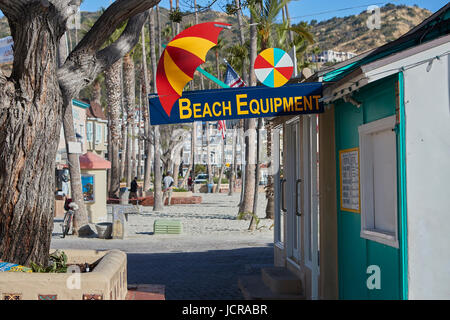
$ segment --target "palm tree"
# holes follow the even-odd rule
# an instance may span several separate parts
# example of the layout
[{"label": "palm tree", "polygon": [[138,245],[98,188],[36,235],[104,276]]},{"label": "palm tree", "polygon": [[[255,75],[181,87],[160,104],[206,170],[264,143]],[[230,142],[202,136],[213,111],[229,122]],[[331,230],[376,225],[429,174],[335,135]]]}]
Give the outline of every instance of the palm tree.
[{"label": "palm tree", "polygon": [[[153,211],[159,211],[163,209],[162,181],[161,164],[160,141],[160,133],[159,126],[154,126],[152,130],[148,128],[148,135],[150,135],[150,131],[153,131],[153,152],[154,156],[153,161],[154,183],[153,182],[154,202]],[[155,37],[154,16],[152,11],[149,18],[149,29],[150,51],[151,64],[152,82],[153,83],[152,92],[156,94],[156,80],[157,62],[155,46]],[[161,26],[158,14],[158,38],[161,39]],[[150,143],[147,144],[147,158],[150,158]],[[146,177],[147,180],[150,176],[150,173],[148,170]],[[166,27],[165,31],[171,31],[170,27]],[[169,37],[170,32],[165,34],[165,38]],[[158,45],[162,45],[160,39]],[[159,54],[161,54],[161,48],[159,48]],[[157,8],[157,14],[159,12],[159,8]],[[147,136],[147,140],[151,137]]]},{"label": "palm tree", "polygon": [[217,43],[212,49],[214,50],[216,62],[216,71],[217,77],[220,81],[221,80],[220,63],[219,56],[219,52],[226,46],[226,42],[221,38],[219,38]]},{"label": "palm tree", "polygon": [[242,45],[238,43],[236,43],[226,49],[227,59],[228,62],[233,66],[237,73],[242,74],[244,74],[245,66],[245,62],[248,56],[248,51],[247,47]]},{"label": "palm tree", "polygon": [[133,153],[134,145],[133,141],[134,135],[135,102],[135,65],[132,57],[132,53],[129,53],[123,57],[123,70],[124,92],[125,103],[127,115],[126,121],[128,134],[127,135],[126,169],[126,182],[128,187],[130,185],[133,178],[133,167],[134,157]]},{"label": "palm tree", "polygon": [[[261,50],[265,50],[269,47],[273,46],[274,39],[273,30],[275,29],[277,33],[277,46],[288,52],[293,45],[296,49],[296,53],[301,52],[310,44],[314,42],[312,34],[307,29],[307,25],[301,24],[291,27],[290,26],[287,7],[290,0],[266,0],[257,4],[252,3],[249,7],[251,13],[258,25],[258,38],[260,42]],[[266,196],[267,200],[266,213],[266,218],[274,219],[274,195],[273,176],[269,175],[266,187]],[[270,123],[266,124],[267,142],[267,157],[271,160],[272,127]],[[285,7],[286,19],[281,26],[277,26],[276,19],[280,12]]]},{"label": "palm tree", "polygon": [[111,152],[109,155],[109,159],[111,162],[111,176],[109,193],[110,197],[119,197],[120,179],[120,167],[119,160],[120,138],[120,110],[122,94],[120,83],[120,69],[122,65],[122,60],[119,60],[105,71],[105,82],[107,91],[108,111],[110,122],[109,129],[109,133],[111,148]]},{"label": "palm tree", "polygon": [[[67,155],[69,165],[69,169],[71,188],[71,192],[74,202],[76,202],[79,208],[75,213],[73,223],[74,234],[81,236],[85,235],[89,235],[93,233],[88,224],[88,219],[87,212],[82,191],[81,176],[79,158],[78,154],[69,152],[69,142],[76,142],[75,130],[73,124],[73,120],[72,105],[70,104],[65,106],[62,116],[63,128],[66,145]],[[67,36],[63,36],[60,41],[58,49],[59,57],[59,65],[63,65],[68,54]]]},{"label": "palm tree", "polygon": [[[250,219],[253,213],[254,195],[256,182],[255,175],[255,160],[256,152],[254,142],[256,140],[255,133],[256,123],[255,119],[244,119],[244,129],[247,134],[244,140],[246,150],[245,151],[245,177],[243,185],[244,189],[243,193],[243,197],[239,207],[239,212],[238,216],[246,219]],[[256,77],[254,70],[253,62],[255,61],[257,54],[257,32],[255,22],[255,13],[251,11],[250,26],[250,55],[249,86],[256,86]]]}]

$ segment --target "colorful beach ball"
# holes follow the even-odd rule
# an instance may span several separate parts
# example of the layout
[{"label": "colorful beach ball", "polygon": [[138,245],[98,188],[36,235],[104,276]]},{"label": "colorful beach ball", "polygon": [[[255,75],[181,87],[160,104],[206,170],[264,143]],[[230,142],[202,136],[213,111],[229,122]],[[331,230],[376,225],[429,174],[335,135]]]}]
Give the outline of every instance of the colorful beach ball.
[{"label": "colorful beach ball", "polygon": [[254,67],[256,76],[259,81],[263,84],[269,87],[280,87],[287,83],[290,78],[291,78],[294,68],[292,60],[288,53],[280,49],[276,48],[270,48],[263,51],[259,54],[255,60]]}]

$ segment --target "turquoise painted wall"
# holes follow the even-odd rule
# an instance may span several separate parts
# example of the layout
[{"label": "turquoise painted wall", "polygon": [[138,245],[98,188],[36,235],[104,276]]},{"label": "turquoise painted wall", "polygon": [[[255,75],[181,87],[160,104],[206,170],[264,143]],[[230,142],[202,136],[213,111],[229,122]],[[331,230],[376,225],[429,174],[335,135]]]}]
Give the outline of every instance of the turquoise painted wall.
[{"label": "turquoise painted wall", "polygon": [[[339,150],[359,147],[358,126],[395,114],[395,88],[397,76],[386,78],[365,86],[353,94],[354,98],[363,103],[360,108],[340,100],[335,103],[336,156],[338,224],[338,250],[339,294],[340,299],[401,299],[400,250],[396,248],[365,239],[360,237],[361,223],[361,214],[340,210],[340,193]],[[381,270],[381,290],[368,290],[366,283],[367,279],[370,275],[366,273],[367,267],[371,265],[378,265]]]}]

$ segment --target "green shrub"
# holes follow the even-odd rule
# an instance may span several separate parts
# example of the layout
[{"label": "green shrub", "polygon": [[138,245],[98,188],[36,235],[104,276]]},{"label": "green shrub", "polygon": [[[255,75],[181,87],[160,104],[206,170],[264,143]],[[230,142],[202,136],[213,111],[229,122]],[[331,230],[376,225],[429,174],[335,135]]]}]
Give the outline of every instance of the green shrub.
[{"label": "green shrub", "polygon": [[[222,178],[221,183],[222,184],[228,184],[229,182],[230,181],[226,178]],[[218,177],[214,177],[213,180],[214,184],[218,184],[217,183],[219,179]]]}]

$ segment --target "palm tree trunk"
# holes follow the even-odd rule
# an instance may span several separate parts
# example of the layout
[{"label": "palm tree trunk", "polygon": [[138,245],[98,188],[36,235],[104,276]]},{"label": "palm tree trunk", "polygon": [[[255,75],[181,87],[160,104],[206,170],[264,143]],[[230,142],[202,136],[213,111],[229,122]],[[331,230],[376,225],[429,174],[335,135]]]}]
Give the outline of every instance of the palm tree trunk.
[{"label": "palm tree trunk", "polygon": [[[221,79],[220,69],[219,54],[218,49],[216,49],[215,51],[216,65],[216,69],[217,77],[220,81]],[[218,88],[220,88],[219,84],[218,86],[217,84]]]},{"label": "palm tree trunk", "polygon": [[255,184],[255,177],[256,151],[255,144],[252,142],[256,140],[255,132],[256,124],[255,119],[245,119],[245,127],[246,135],[245,133],[246,145],[246,158],[245,169],[244,190],[243,199],[242,203],[240,207],[239,213],[245,213],[244,219],[250,219],[251,215],[250,215],[253,211],[254,196]]},{"label": "palm tree trunk", "polygon": [[127,112],[127,128],[128,134],[127,134],[126,173],[126,183],[128,187],[129,187],[133,178],[132,176],[133,172],[133,157],[134,145],[133,141],[134,137],[134,126],[135,104],[135,76],[134,63],[132,58],[130,54],[126,54],[123,59],[123,69],[124,89],[124,93]]},{"label": "palm tree trunk", "polygon": [[230,164],[230,173],[229,186],[229,190],[228,195],[231,196],[233,195],[235,187],[236,176],[237,156],[237,129],[235,125],[232,131],[233,136],[232,137],[232,161]]},{"label": "palm tree trunk", "polygon": [[[176,23],[176,35],[180,33],[180,23]],[[180,10],[180,5],[179,0],[176,0],[176,9],[179,10]]]},{"label": "palm tree trunk", "polygon": [[[136,165],[137,174],[136,175],[140,181],[141,179],[142,181],[141,155],[142,152],[141,147],[141,140],[140,136],[141,132],[142,102],[143,102],[142,95],[142,76],[141,78],[141,82],[139,88],[139,105],[138,118],[137,131],[136,138],[137,144]],[[142,33],[142,36],[144,36],[144,33]]]},{"label": "palm tree trunk", "polygon": [[162,52],[162,38],[161,25],[160,14],[160,10],[159,5],[156,5],[157,24],[157,40],[158,52],[158,56],[160,56]]},{"label": "palm tree trunk", "polygon": [[[172,38],[176,35],[174,35],[175,29],[175,24],[172,20],[171,22],[171,31],[172,33],[170,37]],[[170,8],[170,12],[174,11],[173,10],[173,0],[169,0]]]},{"label": "palm tree trunk", "polygon": [[160,137],[159,126],[154,126],[154,144],[155,148],[154,153],[154,201],[153,211],[160,211],[163,209],[163,205],[162,182],[161,165],[160,146]]},{"label": "palm tree trunk", "polygon": [[[162,187],[161,161],[160,146],[160,135],[159,126],[154,126],[153,129],[153,150],[154,159],[153,162],[154,181],[153,185],[154,201],[153,211],[159,211],[163,209],[163,205],[162,200],[163,200]],[[154,16],[153,9],[149,18],[150,46],[151,64],[152,68],[153,86],[153,93],[157,93],[156,86],[156,75],[157,67],[155,47],[155,39]],[[147,145],[147,155],[148,167],[150,167],[150,142]],[[161,35],[160,24],[158,21],[158,34],[159,40]],[[147,178],[150,179],[150,171],[148,174]],[[159,20],[159,13],[157,19]],[[148,132],[150,135],[150,130]]]},{"label": "palm tree trunk", "polygon": [[209,126],[209,122],[206,122],[206,129],[205,129],[207,153],[207,167],[209,176],[208,183],[212,183],[213,181],[213,176],[212,172],[211,159],[210,154],[211,156],[210,147],[210,143]]},{"label": "palm tree trunk", "polygon": [[[240,214],[245,213],[251,213],[253,210],[255,183],[255,158],[256,154],[255,145],[251,142],[256,140],[255,133],[256,123],[255,119],[244,119],[246,134],[246,150],[245,183],[245,189],[243,199],[239,211]],[[255,61],[257,53],[257,38],[256,27],[253,23],[253,15],[251,15],[250,38],[251,40],[250,45],[250,86],[256,86],[256,76],[254,72],[253,63]],[[251,215],[247,215],[243,217],[249,219]]]},{"label": "palm tree trunk", "polygon": [[[239,30],[240,42],[242,46],[245,46],[244,28],[242,16],[241,4],[240,0],[235,0],[235,4],[238,9],[237,13],[238,23]],[[242,71],[243,69],[242,75],[244,80],[248,85],[249,81],[249,78],[247,70],[245,67],[245,59],[246,61],[245,57],[242,62]]]},{"label": "palm tree trunk", "polygon": [[[151,159],[152,161],[151,152],[150,134],[149,121],[149,107],[148,94],[150,91],[149,81],[148,77],[147,60],[145,45],[144,28],[142,30],[143,63],[143,73],[142,77],[143,81],[144,108],[143,112],[144,130],[145,139],[144,146],[145,159],[144,170],[144,184],[143,188],[145,192],[150,189],[151,183]],[[154,39],[155,38],[154,21],[154,13],[153,9],[150,9],[149,14],[149,29],[150,51],[152,68],[153,84],[155,87],[156,79],[156,75],[153,70],[156,70],[156,59]],[[152,92],[156,92],[156,88],[155,90]]]},{"label": "palm tree trunk", "polygon": [[246,173],[245,167],[245,163],[246,159],[245,152],[246,149],[245,144],[244,125],[245,121],[244,120],[240,120],[239,129],[239,142],[241,150],[240,149],[241,161],[241,194],[240,198],[239,207],[242,205],[244,197],[245,187],[245,182],[244,184],[245,178],[245,171]]},{"label": "palm tree trunk", "polygon": [[219,175],[219,179],[217,185],[217,189],[216,187],[215,193],[219,193],[222,179],[224,171],[225,165],[225,146],[226,138],[222,139],[221,146],[222,156],[221,167]]},{"label": "palm tree trunk", "polygon": [[111,162],[111,179],[109,193],[110,197],[119,198],[120,180],[120,163],[119,159],[120,141],[120,110],[122,94],[120,83],[121,82],[120,71],[122,64],[122,60],[119,60],[105,71],[105,82],[107,94],[108,108],[108,113],[110,120],[109,135],[111,151],[109,154],[109,159]]},{"label": "palm tree trunk", "polygon": [[123,68],[123,57],[122,59],[122,64],[120,70],[120,76],[121,82],[120,86],[122,99],[121,97],[121,147],[120,170],[120,176],[121,182],[126,176],[126,164],[127,142],[127,125],[126,116],[127,112],[126,111],[124,91]]},{"label": "palm tree trunk", "polygon": [[[79,159],[79,154],[70,152],[69,145],[70,142],[77,142],[73,123],[72,99],[67,99],[63,92],[64,109],[63,107],[63,128],[66,146],[67,156],[69,167],[71,191],[71,196],[74,202],[78,205],[79,209],[75,212],[73,220],[73,226],[74,234],[81,236],[89,235],[93,233],[88,223],[88,217],[82,190],[81,173]],[[67,51],[67,38],[63,36],[60,41],[58,51],[59,49],[59,65],[61,66],[64,62],[68,54]]]},{"label": "palm tree trunk", "polygon": [[257,123],[258,121],[257,130],[257,152],[256,159],[255,182],[254,199],[253,206],[253,213],[249,227],[249,231],[254,231],[256,229],[258,210],[257,211],[258,203],[259,188],[260,172],[260,158],[261,138],[262,118],[258,118]]},{"label": "palm tree trunk", "polygon": [[[195,24],[197,24],[199,23],[198,18],[198,13],[197,2],[198,1],[194,0],[194,10]],[[200,90],[204,90],[205,89],[204,80],[203,76],[201,74],[200,77]]]},{"label": "palm tree trunk", "polygon": [[268,167],[270,171],[269,173],[266,188],[266,196],[267,200],[266,211],[266,219],[274,219],[274,181],[273,176],[270,172],[272,171],[272,164],[273,166],[272,160],[272,126],[271,122],[266,124],[267,140],[267,155],[269,163]]}]

